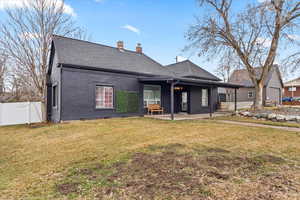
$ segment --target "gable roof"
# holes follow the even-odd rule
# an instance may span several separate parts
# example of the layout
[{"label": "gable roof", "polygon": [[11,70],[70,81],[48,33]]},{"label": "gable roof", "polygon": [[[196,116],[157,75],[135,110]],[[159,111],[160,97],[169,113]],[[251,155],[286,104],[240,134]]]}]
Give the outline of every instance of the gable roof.
[{"label": "gable roof", "polygon": [[[234,71],[231,75],[228,82],[233,84],[237,84],[242,85],[245,87],[254,87],[254,85],[251,80],[248,73],[247,69],[237,69],[239,70],[234,70]],[[264,85],[267,86],[272,77],[272,75],[275,71],[278,75],[282,86],[283,88],[283,83],[282,79],[281,74],[277,65],[274,65],[271,70],[266,79]],[[255,73],[257,74],[257,78],[262,72],[262,68],[260,67],[256,68],[255,69]]]},{"label": "gable roof", "polygon": [[169,69],[169,71],[173,72],[176,76],[180,77],[204,79],[208,80],[221,81],[219,78],[205,70],[200,67],[189,60],[185,60],[185,61],[180,62],[165,66]]},{"label": "gable roof", "polygon": [[246,87],[252,87],[254,86],[250,78],[247,70],[245,69],[236,69],[238,70],[234,70],[231,75],[230,74],[229,80],[228,82],[242,85]]},{"label": "gable roof", "polygon": [[120,50],[117,48],[80,40],[59,36],[53,35],[53,43],[55,51],[57,55],[59,65],[60,64],[73,65],[80,66],[84,66],[102,69],[115,70],[127,72],[144,73],[142,74],[157,75],[172,76],[174,75],[163,66],[149,57],[142,53],[138,53],[134,51],[126,50]]},{"label": "gable roof", "polygon": [[294,79],[285,83],[284,82],[284,86],[300,86],[300,77],[295,79]]}]

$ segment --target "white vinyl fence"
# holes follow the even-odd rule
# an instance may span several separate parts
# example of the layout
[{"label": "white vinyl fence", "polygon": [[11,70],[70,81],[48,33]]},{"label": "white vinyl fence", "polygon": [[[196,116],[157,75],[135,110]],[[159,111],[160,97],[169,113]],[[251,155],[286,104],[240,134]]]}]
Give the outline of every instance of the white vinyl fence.
[{"label": "white vinyl fence", "polygon": [[41,102],[20,102],[16,103],[0,103],[0,126],[9,125],[24,124],[37,123],[42,121]]}]

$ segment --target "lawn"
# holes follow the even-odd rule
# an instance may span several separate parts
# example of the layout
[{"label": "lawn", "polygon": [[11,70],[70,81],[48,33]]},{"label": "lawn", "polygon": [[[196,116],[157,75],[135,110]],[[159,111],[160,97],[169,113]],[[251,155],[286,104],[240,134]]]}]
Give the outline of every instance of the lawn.
[{"label": "lawn", "polygon": [[300,134],[267,128],[247,127],[221,123],[213,120],[168,121],[140,118],[122,118],[85,121],[29,127],[25,125],[5,127],[0,128],[0,199],[172,199],[300,199]]}]

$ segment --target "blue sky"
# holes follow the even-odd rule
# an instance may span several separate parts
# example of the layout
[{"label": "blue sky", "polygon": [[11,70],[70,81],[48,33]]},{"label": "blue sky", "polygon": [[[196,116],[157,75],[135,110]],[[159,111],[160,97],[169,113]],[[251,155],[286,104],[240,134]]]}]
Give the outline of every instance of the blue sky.
[{"label": "blue sky", "polygon": [[[70,0],[66,2],[73,7],[77,15],[76,19],[81,25],[86,27],[88,31],[92,36],[92,41],[103,43],[114,47],[117,40],[123,40],[125,44],[125,48],[134,49],[137,42],[141,43],[143,48],[144,52],[156,60],[163,64],[168,64],[174,62],[176,56],[182,54],[182,50],[187,43],[184,38],[184,34],[190,25],[194,20],[194,16],[198,11],[195,0],[184,0],[186,1],[175,0],[171,1],[167,0],[162,1],[152,0],[103,0],[97,3],[95,0]],[[132,27],[139,29],[135,32],[127,29],[124,27]]]},{"label": "blue sky", "polygon": [[[200,16],[206,13],[204,9],[198,7],[196,0],[65,0],[68,10],[68,14],[73,15],[78,24],[84,27],[91,36],[91,41],[111,46],[115,46],[118,40],[124,41],[126,49],[134,50],[137,43],[141,43],[144,51],[147,55],[164,65],[174,63],[176,56],[184,56],[209,71],[213,73],[218,63],[212,61],[206,62],[205,58],[200,58],[193,52],[182,52],[183,48],[188,44],[184,37],[185,32],[187,31],[189,26],[195,22],[195,16]],[[250,0],[246,1],[234,1],[235,10],[241,9],[248,2],[264,1],[262,0]],[[1,8],[9,1],[21,2],[25,0],[0,0],[0,16],[4,16]],[[216,61],[217,59],[211,59]]]},{"label": "blue sky", "polygon": [[[145,53],[157,61],[164,65],[174,63],[176,56],[183,56],[191,60],[209,71],[213,72],[216,67],[217,63],[211,61],[207,63],[205,59],[200,58],[193,52],[183,52],[184,47],[189,43],[183,38],[189,26],[195,22],[195,16],[200,16],[204,11],[197,4],[196,0],[107,0],[67,0],[66,3],[73,7],[76,14],[76,19],[80,25],[84,26],[92,36],[92,40],[96,42],[112,46],[116,46],[116,41],[123,40],[125,44],[125,48],[134,50],[136,43],[141,43]],[[137,29],[136,32],[126,29],[125,26],[131,26]],[[243,3],[239,0],[235,8],[240,8]]]}]

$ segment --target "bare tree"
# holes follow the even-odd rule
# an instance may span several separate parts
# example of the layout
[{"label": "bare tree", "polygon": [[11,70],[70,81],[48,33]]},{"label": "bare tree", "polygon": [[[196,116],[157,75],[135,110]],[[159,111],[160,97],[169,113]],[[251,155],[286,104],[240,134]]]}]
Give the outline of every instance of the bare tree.
[{"label": "bare tree", "polygon": [[43,117],[46,118],[46,76],[50,51],[52,36],[54,34],[73,37],[84,37],[84,31],[76,25],[71,16],[65,13],[66,10],[64,1],[58,0],[31,0],[26,2],[21,8],[8,9],[6,12],[8,17],[4,24],[2,24],[0,32],[0,44],[6,52],[14,65],[14,69],[12,71],[22,85],[32,89],[42,102],[43,106]]},{"label": "bare tree", "polygon": [[230,65],[220,64],[215,71],[216,75],[222,79],[224,83],[225,82],[228,82],[231,71],[231,67]]},{"label": "bare tree", "polygon": [[[300,12],[300,2],[297,0],[267,0],[262,3],[258,3],[248,4],[246,8],[239,11],[233,11],[232,6],[232,0],[198,0],[201,6],[212,12],[204,18],[198,18],[196,24],[191,26],[187,34],[187,39],[191,41],[190,48],[194,48],[201,49],[200,55],[205,54],[209,56],[223,54],[229,49],[233,50],[244,66],[247,70],[252,81],[256,89],[256,96],[254,104],[256,109],[261,109],[263,106],[263,89],[265,80],[272,68],[275,60],[278,55],[278,49],[280,44],[286,44],[288,41],[288,36],[294,33],[299,24]],[[259,71],[257,67],[261,67]]]},{"label": "bare tree", "polygon": [[224,82],[228,82],[231,74],[235,69],[239,69],[241,68],[241,64],[234,53],[231,49],[229,49],[220,57],[219,62],[219,64],[216,70],[215,71],[216,75],[220,77]]},{"label": "bare tree", "polygon": [[5,54],[1,53],[0,54],[0,96],[3,92],[4,93],[5,84],[4,86],[6,73],[7,72],[6,67],[7,56]]},{"label": "bare tree", "polygon": [[285,59],[284,58],[284,63],[283,63],[285,68],[284,71],[284,72],[289,73],[294,73],[298,72],[299,74],[300,68],[300,52],[296,52],[294,53]]}]

